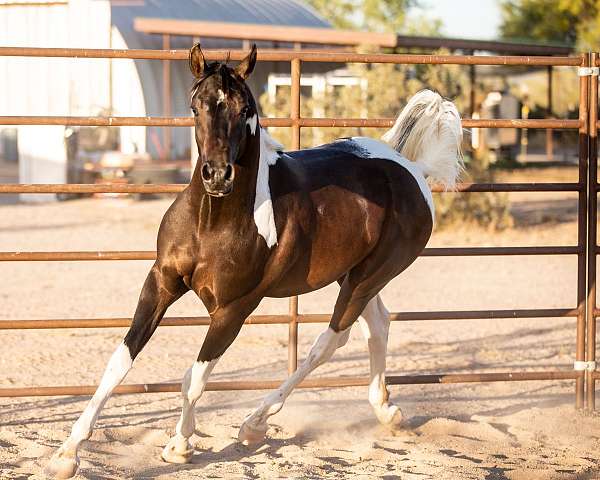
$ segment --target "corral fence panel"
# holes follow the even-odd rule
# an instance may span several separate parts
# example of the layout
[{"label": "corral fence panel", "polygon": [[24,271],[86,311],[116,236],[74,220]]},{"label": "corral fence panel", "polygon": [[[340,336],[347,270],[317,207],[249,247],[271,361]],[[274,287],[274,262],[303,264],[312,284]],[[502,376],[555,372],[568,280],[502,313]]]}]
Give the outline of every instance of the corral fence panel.
[{"label": "corral fence panel", "polygon": [[[396,312],[391,314],[391,321],[482,320],[506,318],[574,318],[576,333],[576,353],[573,368],[536,371],[419,375],[389,375],[386,382],[391,385],[513,381],[544,381],[573,380],[576,408],[595,409],[595,382],[600,376],[595,370],[596,331],[595,322],[600,313],[596,303],[596,256],[600,250],[597,244],[597,191],[598,71],[600,59],[596,53],[565,57],[386,54],[371,54],[275,50],[263,50],[258,52],[258,61],[289,62],[291,67],[291,109],[289,118],[262,118],[261,125],[292,128],[292,148],[300,149],[300,129],[307,127],[391,127],[395,118],[305,118],[300,113],[300,84],[302,64],[306,62],[545,66],[577,67],[579,75],[579,119],[462,119],[463,127],[492,128],[525,128],[579,130],[578,182],[476,183],[460,183],[456,189],[464,194],[475,192],[578,192],[577,245],[501,247],[427,248],[422,256],[466,256],[575,255],[577,259],[576,298],[574,304],[563,308]],[[0,125],[150,126],[177,127],[193,127],[192,117],[87,117],[65,116],[0,116]],[[134,50],[0,47],[0,56],[90,58],[119,58],[167,61],[188,59],[188,50]],[[65,193],[178,193],[186,186],[178,184],[0,184],[0,194]],[[0,262],[25,261],[98,261],[153,260],[156,254],[152,251],[92,251],[38,252],[0,251]],[[288,374],[297,369],[298,325],[302,323],[328,323],[331,316],[325,314],[300,314],[298,308],[298,297],[291,297],[288,315],[254,315],[247,319],[246,324],[287,324],[289,328],[288,343]],[[85,319],[20,319],[0,321],[0,330],[19,329],[107,328],[130,326],[131,318],[89,318]],[[0,397],[91,395],[96,386],[40,386],[0,388]],[[282,379],[258,381],[229,381],[209,382],[206,390],[247,390],[276,388]],[[307,388],[365,386],[370,383],[368,377],[333,377],[307,380],[300,386]],[[124,384],[116,389],[116,393],[174,392],[181,390],[179,383]],[[166,317],[160,326],[209,325],[209,317]],[[240,60],[246,55],[245,51],[208,50],[204,52],[207,60]],[[440,188],[434,187],[432,191],[441,192]]]}]

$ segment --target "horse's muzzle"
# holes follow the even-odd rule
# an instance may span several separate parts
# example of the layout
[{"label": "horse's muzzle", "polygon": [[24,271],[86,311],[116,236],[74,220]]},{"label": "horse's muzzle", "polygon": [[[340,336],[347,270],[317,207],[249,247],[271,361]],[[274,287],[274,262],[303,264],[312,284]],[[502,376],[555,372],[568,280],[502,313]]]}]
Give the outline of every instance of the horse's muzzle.
[{"label": "horse's muzzle", "polygon": [[228,164],[224,167],[214,167],[209,164],[209,162],[204,162],[201,168],[201,174],[205,189],[209,195],[217,197],[224,197],[231,193],[233,189],[233,183],[235,175],[235,170],[232,164]]}]

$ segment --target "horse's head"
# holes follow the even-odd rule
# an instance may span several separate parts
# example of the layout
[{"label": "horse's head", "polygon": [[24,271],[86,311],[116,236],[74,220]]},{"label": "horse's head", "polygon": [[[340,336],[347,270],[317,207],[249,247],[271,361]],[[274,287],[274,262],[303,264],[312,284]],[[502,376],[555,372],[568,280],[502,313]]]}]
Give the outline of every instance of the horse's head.
[{"label": "horse's head", "polygon": [[189,61],[190,70],[196,78],[191,95],[191,106],[195,119],[195,136],[199,153],[198,166],[205,189],[211,196],[224,196],[230,194],[233,188],[236,161],[242,156],[251,136],[257,135],[258,117],[255,101],[245,81],[252,72],[256,62],[256,48],[255,44],[248,55],[234,68],[230,68],[226,64],[217,62],[207,63],[199,45],[197,44],[190,50]]}]

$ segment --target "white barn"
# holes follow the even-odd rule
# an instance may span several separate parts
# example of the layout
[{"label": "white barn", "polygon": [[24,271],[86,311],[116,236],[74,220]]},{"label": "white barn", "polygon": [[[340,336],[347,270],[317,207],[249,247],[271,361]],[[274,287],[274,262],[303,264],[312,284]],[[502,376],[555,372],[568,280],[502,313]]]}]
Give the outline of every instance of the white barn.
[{"label": "white barn", "polygon": [[[309,9],[294,0],[254,0],[250,2],[231,0],[40,0],[33,2],[21,0],[0,0],[0,45],[30,47],[114,48],[162,48],[161,36],[143,34],[134,30],[133,22],[136,17],[165,18],[278,25],[290,25],[329,28],[329,24]],[[117,59],[79,59],[23,57],[0,57],[0,115],[89,116],[110,114],[116,116],[154,116],[163,114],[162,87],[162,66],[160,61]],[[66,179],[66,152],[63,126],[18,126],[17,130],[19,169],[19,182],[24,183],[64,183]],[[147,152],[155,158],[161,149],[161,130],[157,127],[120,127],[120,150],[126,153]],[[172,116],[189,116],[188,93],[191,80],[186,62],[171,62]],[[174,128],[168,158],[189,158],[190,136],[188,129]],[[261,64],[257,69],[253,85],[256,95],[266,83],[268,72],[280,70],[280,66]],[[206,48],[241,48],[242,41],[208,39],[201,41]],[[172,37],[171,48],[189,48],[193,39],[184,37]],[[272,47],[268,42],[261,46]]]}]

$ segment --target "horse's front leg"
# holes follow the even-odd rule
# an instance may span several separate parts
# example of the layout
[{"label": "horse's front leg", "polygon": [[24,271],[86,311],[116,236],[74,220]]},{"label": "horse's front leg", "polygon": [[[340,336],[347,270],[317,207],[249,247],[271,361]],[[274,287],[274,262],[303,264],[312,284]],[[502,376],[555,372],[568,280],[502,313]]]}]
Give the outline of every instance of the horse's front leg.
[{"label": "horse's front leg", "polygon": [[161,455],[164,461],[171,463],[187,463],[191,460],[194,450],[188,439],[195,433],[195,422],[194,413],[195,405],[202,395],[209,376],[217,362],[237,336],[246,318],[261,300],[259,298],[244,302],[243,308],[239,303],[221,310],[217,314],[212,316],[211,323],[196,362],[187,370],[182,383],[182,409],[181,416],[176,426],[175,433],[163,450]]},{"label": "horse's front leg", "polygon": [[186,288],[181,279],[168,269],[155,264],[150,271],[142,289],[132,324],[123,341],[114,352],[108,363],[98,388],[82,414],[72,427],[71,434],[51,459],[45,470],[46,475],[56,478],[69,478],[75,474],[79,465],[78,449],[81,443],[90,437],[95,423],[102,408],[115,388],[120,384],[130,369],[135,358],[147,342],[159,324],[167,308],[185,292]]}]

